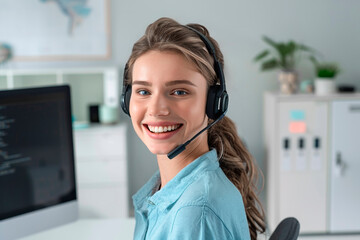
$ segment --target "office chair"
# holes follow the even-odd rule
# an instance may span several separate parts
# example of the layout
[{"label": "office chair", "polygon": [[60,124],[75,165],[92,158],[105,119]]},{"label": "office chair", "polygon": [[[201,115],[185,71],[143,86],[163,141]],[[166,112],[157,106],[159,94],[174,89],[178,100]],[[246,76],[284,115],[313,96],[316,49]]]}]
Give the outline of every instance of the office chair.
[{"label": "office chair", "polygon": [[279,223],[275,230],[271,235],[269,239],[270,240],[297,240],[298,238],[300,228],[300,224],[298,220],[297,219],[293,217],[288,217],[290,218],[286,218]]}]

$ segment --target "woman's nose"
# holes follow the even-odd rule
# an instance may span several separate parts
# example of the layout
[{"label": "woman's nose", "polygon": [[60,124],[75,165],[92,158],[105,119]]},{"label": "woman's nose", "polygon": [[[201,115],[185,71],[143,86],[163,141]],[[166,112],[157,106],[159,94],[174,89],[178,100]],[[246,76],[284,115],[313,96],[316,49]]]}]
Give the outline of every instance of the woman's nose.
[{"label": "woman's nose", "polygon": [[153,94],[151,98],[150,100],[149,98],[148,109],[148,114],[151,116],[164,116],[169,115],[170,111],[169,106],[168,99],[164,96],[160,94]]}]

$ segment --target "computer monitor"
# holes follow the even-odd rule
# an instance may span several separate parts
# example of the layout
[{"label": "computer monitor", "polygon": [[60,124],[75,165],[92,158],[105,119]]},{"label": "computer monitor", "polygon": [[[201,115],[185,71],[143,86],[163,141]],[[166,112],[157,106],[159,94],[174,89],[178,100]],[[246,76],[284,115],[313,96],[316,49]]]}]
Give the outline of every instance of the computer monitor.
[{"label": "computer monitor", "polygon": [[78,215],[75,175],[70,96],[70,88],[66,86],[47,87],[0,91],[0,240],[6,240],[15,239],[43,230],[76,220]]}]

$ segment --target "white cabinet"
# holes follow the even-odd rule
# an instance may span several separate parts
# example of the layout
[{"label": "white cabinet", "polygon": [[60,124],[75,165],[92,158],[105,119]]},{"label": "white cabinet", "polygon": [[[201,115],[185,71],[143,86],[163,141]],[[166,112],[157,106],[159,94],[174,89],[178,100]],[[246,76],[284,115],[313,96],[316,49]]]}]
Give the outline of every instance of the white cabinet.
[{"label": "white cabinet", "polygon": [[324,96],[306,95],[283,95],[272,93],[266,93],[264,100],[264,114],[267,176],[266,182],[267,190],[267,218],[270,230],[274,230],[277,224],[283,219],[290,216],[296,217],[301,223],[301,233],[349,232],[360,231],[360,188],[357,186],[360,182],[359,174],[360,170],[360,155],[356,151],[360,146],[360,94]]},{"label": "white cabinet", "polygon": [[80,217],[128,217],[128,193],[127,162],[126,125],[100,125],[84,129],[74,131],[77,181]]},{"label": "white cabinet", "polygon": [[330,205],[330,230],[338,232],[351,231],[360,231],[360,182],[360,106],[360,100],[355,101],[334,101],[332,104],[332,136],[331,157],[330,192],[331,196]]}]

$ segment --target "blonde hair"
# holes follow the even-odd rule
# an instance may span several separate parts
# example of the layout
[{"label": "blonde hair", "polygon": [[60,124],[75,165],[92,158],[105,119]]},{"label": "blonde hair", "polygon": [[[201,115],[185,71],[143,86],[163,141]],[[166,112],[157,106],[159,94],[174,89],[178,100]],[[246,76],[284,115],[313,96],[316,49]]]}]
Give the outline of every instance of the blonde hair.
[{"label": "blonde hair", "polygon": [[[244,146],[237,133],[235,125],[228,117],[225,117],[208,130],[208,141],[209,147],[217,150],[219,157],[219,163],[221,168],[229,180],[235,185],[242,195],[250,231],[251,239],[257,239],[257,232],[265,232],[264,213],[260,202],[256,194],[257,168],[254,163],[253,159],[248,151]],[[165,51],[173,51],[181,54],[193,63],[208,82],[208,86],[215,85],[218,81],[214,68],[214,60],[211,54],[207,50],[205,45],[196,33],[173,20],[169,18],[161,18],[148,26],[144,35],[134,44],[131,55],[127,63],[128,69],[125,75],[126,84],[131,84],[133,66],[138,57],[150,50]],[[209,39],[215,47],[216,55],[222,66],[224,65],[223,56],[216,41],[210,37],[208,30],[204,26],[197,24],[189,24],[187,25],[199,31]]]}]

